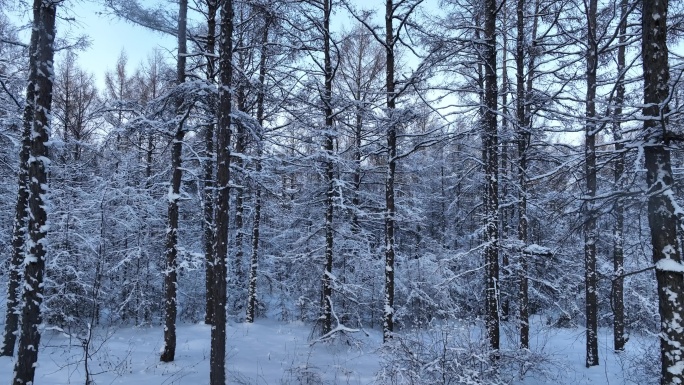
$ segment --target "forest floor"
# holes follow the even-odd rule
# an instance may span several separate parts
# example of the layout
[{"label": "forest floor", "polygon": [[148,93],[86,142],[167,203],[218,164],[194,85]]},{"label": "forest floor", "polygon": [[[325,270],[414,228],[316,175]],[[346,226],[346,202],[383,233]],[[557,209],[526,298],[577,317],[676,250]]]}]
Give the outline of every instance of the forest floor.
[{"label": "forest floor", "polygon": [[[310,343],[311,325],[300,323],[283,323],[262,319],[253,324],[229,324],[227,331],[227,375],[229,384],[279,385],[293,384],[373,384],[378,382],[378,373],[387,355],[382,354],[382,334],[377,330],[355,333],[350,337],[330,342]],[[163,341],[161,328],[133,328],[99,329],[94,331],[90,350],[89,369],[95,384],[163,385],[170,384],[207,384],[209,375],[210,327],[203,324],[191,325],[178,326],[176,360],[171,363],[159,363],[159,353]],[[606,328],[600,331],[600,366],[587,369],[584,365],[584,332],[580,329],[564,329],[544,327],[538,322],[532,335],[532,348],[543,360],[523,378],[514,379],[513,383],[529,385],[554,384],[643,384],[646,375],[657,374],[659,370],[648,357],[647,350],[655,349],[656,338],[652,337],[633,338],[628,344],[626,352],[615,354],[612,349],[612,336]],[[79,341],[49,329],[43,334],[35,385],[69,384],[85,384],[84,350]],[[7,357],[0,357],[0,384],[9,384],[14,360]],[[477,382],[487,384],[487,379]]]}]

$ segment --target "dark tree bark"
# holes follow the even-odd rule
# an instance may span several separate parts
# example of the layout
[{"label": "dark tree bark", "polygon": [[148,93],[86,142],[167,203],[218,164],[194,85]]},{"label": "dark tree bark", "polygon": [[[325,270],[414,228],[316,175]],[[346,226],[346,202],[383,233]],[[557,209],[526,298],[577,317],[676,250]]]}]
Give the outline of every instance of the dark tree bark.
[{"label": "dark tree bark", "polygon": [[[37,72],[34,58],[38,41],[38,31],[34,29],[31,35],[29,50],[29,75],[26,93],[26,103],[24,107],[22,138],[19,160],[18,188],[12,239],[12,256],[10,262],[5,325],[2,345],[0,349],[0,356],[13,356],[16,342],[16,333],[19,327],[20,301],[21,291],[19,290],[22,277],[21,271],[22,263],[25,258],[25,239],[27,231],[29,190],[28,169],[28,163],[31,145],[31,129],[34,117],[35,87]],[[39,20],[39,8],[34,6],[33,14],[34,20]]]},{"label": "dark tree bark", "polygon": [[228,245],[229,206],[230,192],[229,185],[230,175],[231,109],[232,65],[233,49],[232,44],[233,22],[233,0],[223,0],[221,12],[221,30],[219,68],[220,74],[217,137],[217,174],[216,178],[215,247],[213,294],[214,304],[214,321],[211,334],[210,385],[225,385],[226,381],[225,369],[226,317],[226,273]]},{"label": "dark tree bark", "polygon": [[386,342],[392,338],[394,322],[393,318],[394,312],[394,293],[395,227],[395,195],[394,191],[397,149],[396,130],[396,118],[393,114],[396,107],[395,80],[395,58],[394,54],[395,40],[393,24],[394,14],[394,7],[393,0],[386,0],[385,25],[386,73],[386,105],[388,118],[386,138],[387,144],[387,174],[385,184],[385,211],[384,215],[385,227],[385,275],[383,323],[383,341]]},{"label": "dark tree bark", "polygon": [[47,146],[52,102],[54,43],[56,30],[55,25],[57,2],[42,0],[34,0],[34,11],[33,32],[38,34],[35,55],[29,59],[35,63],[36,72],[35,81],[35,107],[31,135],[31,145],[28,163],[29,167],[29,210],[28,233],[30,240],[29,249],[24,261],[24,281],[22,321],[17,360],[15,363],[13,385],[22,385],[33,383],[40,342],[40,334],[39,327],[42,322],[40,309],[43,299],[43,279],[45,267],[46,246],[48,226],[46,208],[48,151]]},{"label": "dark tree bark", "polygon": [[[177,278],[178,230],[179,210],[178,203],[180,199],[180,187],[182,179],[182,149],[185,132],[184,123],[186,115],[181,117],[183,105],[183,92],[178,92],[176,104],[176,116],[179,120],[172,144],[172,177],[168,197],[168,225],[166,237],[165,297],[165,313],[164,346],[160,359],[163,362],[169,362],[174,360],[176,344],[177,287]],[[186,54],[187,50],[186,43],[187,10],[188,6],[187,0],[179,0],[178,32],[177,85],[181,85],[185,82]]]},{"label": "dark tree bark", "polygon": [[[504,138],[500,146],[500,169],[501,191],[500,195],[504,202],[504,206],[500,211],[500,220],[501,236],[502,240],[499,244],[499,251],[501,255],[502,271],[501,270],[502,282],[501,286],[508,285],[510,278],[510,260],[509,251],[501,245],[505,242],[508,243],[511,231],[509,219],[513,214],[513,206],[507,204],[512,177],[509,173],[509,137],[510,123],[508,107],[508,94],[510,89],[507,64],[508,60],[508,39],[505,35],[503,38],[502,57],[501,101],[502,113],[501,131]],[[500,290],[501,312],[500,316],[501,320],[507,321],[510,314],[510,297],[508,287],[502,287]],[[507,31],[508,15],[506,8],[502,6],[503,16],[503,21],[502,28]]]},{"label": "dark tree bark", "polygon": [[598,354],[597,325],[597,275],[596,268],[597,214],[594,198],[596,194],[597,182],[596,151],[595,147],[597,130],[595,99],[596,95],[598,51],[596,29],[597,0],[589,0],[587,12],[587,30],[586,83],[587,87],[586,96],[585,167],[586,191],[586,200],[584,206],[584,229],[585,283],[586,345],[586,367],[599,365]]},{"label": "dark tree bark", "polygon": [[323,102],[325,118],[325,141],[324,145],[325,161],[325,181],[327,185],[326,197],[325,226],[325,259],[323,280],[323,323],[322,334],[328,334],[332,328],[332,286],[333,244],[334,240],[333,229],[334,199],[334,191],[333,128],[332,88],[333,76],[331,57],[330,17],[332,10],[330,0],[323,0],[323,7],[324,16],[323,21],[324,57],[324,66],[325,88],[323,96]]},{"label": "dark tree bark", "polygon": [[[624,350],[625,342],[624,285],[624,230],[624,199],[618,196],[613,207],[615,219],[613,231],[613,252],[614,278],[611,289],[612,297],[614,348],[615,352]],[[620,0],[620,20],[617,56],[617,65],[618,77],[616,89],[613,129],[613,136],[617,156],[614,167],[614,178],[616,191],[622,191],[624,187],[623,178],[625,163],[624,147],[620,122],[625,95],[624,73],[625,69],[625,53],[627,38],[626,34],[628,5],[626,0]]]},{"label": "dark tree bark", "polygon": [[484,251],[486,286],[486,324],[487,338],[492,349],[498,352],[500,339],[499,324],[499,291],[498,287],[499,271],[498,224],[499,220],[498,193],[498,145],[497,122],[497,101],[498,97],[496,63],[496,16],[497,6],[495,0],[484,0],[484,42],[483,46],[484,78],[484,107],[482,141],[483,145],[485,174],[485,192],[484,196],[485,218],[485,247]]},{"label": "dark tree bark", "polygon": [[[233,262],[233,269],[234,275],[231,279],[234,283],[233,287],[235,291],[235,310],[239,312],[244,304],[245,299],[242,294],[242,286],[244,282],[243,265],[243,243],[244,235],[243,231],[244,223],[244,186],[245,178],[243,156],[246,149],[246,128],[244,122],[240,119],[236,119],[235,124],[235,144],[232,162],[232,166],[234,171],[232,175],[235,195],[235,256]],[[247,80],[243,78],[236,81],[236,106],[237,110],[247,114]],[[243,49],[236,51],[237,59],[237,74],[243,74],[248,72],[247,65],[248,58],[251,54],[249,50]],[[236,38],[236,46],[243,47],[248,44],[245,39],[243,30]],[[240,7],[240,16],[236,23],[238,25],[245,20],[244,7]]]},{"label": "dark tree bark", "polygon": [[[540,4],[539,0],[535,1],[534,14],[531,35],[531,45],[528,55],[527,75],[525,75],[524,65],[525,47],[524,43],[525,31],[525,17],[524,13],[526,0],[518,0],[516,7],[517,19],[516,66],[517,97],[516,110],[518,125],[517,139],[518,149],[518,169],[519,191],[518,214],[518,239],[523,247],[528,243],[527,193],[528,189],[527,180],[527,150],[530,144],[532,115],[531,100],[533,89],[533,80],[535,76],[535,56],[537,40],[538,17]],[[528,271],[527,262],[528,254],[521,250],[518,272],[519,288],[519,318],[520,348],[529,349],[529,312]]]},{"label": "dark tree bark", "polygon": [[[246,322],[254,322],[256,313],[257,295],[257,280],[260,232],[261,210],[261,187],[258,181],[255,183],[254,210],[254,216],[252,230],[252,251],[250,261],[250,268]],[[260,51],[259,74],[259,88],[257,96],[256,105],[257,110],[256,117],[259,127],[256,159],[255,160],[255,174],[258,176],[261,172],[261,161],[263,142],[264,107],[267,53],[267,47],[269,36],[269,31],[271,20],[270,15],[265,15],[265,19]]]},{"label": "dark tree bark", "polygon": [[[204,176],[203,206],[204,224],[204,232],[203,236],[205,252],[205,293],[206,299],[205,324],[213,324],[213,313],[214,309],[213,290],[213,279],[214,273],[213,266],[213,262],[215,258],[214,249],[214,174],[214,135],[215,125],[213,120],[206,126],[205,133],[205,157],[203,166]],[[207,37],[205,49],[207,53],[206,57],[207,63],[206,75],[209,82],[213,84],[215,73],[215,64],[216,60],[213,56],[215,52],[216,32],[216,16],[219,3],[215,0],[207,0]],[[215,113],[215,109],[211,108],[211,112]]]},{"label": "dark tree bark", "polygon": [[[517,22],[516,59],[516,85],[517,89],[516,112],[518,128],[517,137],[518,143],[518,172],[519,190],[518,213],[518,239],[521,245],[526,245],[528,228],[527,220],[527,185],[526,181],[527,161],[527,156],[526,152],[530,137],[529,116],[526,112],[526,102],[527,96],[525,92],[524,55],[525,20],[524,18],[525,0],[518,0],[516,7]],[[529,303],[526,255],[521,251],[518,271],[519,287],[519,318],[520,348],[529,349]]]},{"label": "dark tree bark", "polygon": [[653,259],[656,269],[661,327],[660,335],[661,369],[661,385],[671,385],[684,383],[682,360],[684,356],[684,330],[681,326],[684,304],[684,281],[682,261],[677,236],[677,220],[675,209],[674,194],[672,190],[673,180],[670,155],[666,136],[669,90],[669,72],[666,22],[668,10],[668,0],[643,0],[642,32],[642,57],[644,77],[644,141],[643,145],[648,189],[648,217],[652,240]]}]

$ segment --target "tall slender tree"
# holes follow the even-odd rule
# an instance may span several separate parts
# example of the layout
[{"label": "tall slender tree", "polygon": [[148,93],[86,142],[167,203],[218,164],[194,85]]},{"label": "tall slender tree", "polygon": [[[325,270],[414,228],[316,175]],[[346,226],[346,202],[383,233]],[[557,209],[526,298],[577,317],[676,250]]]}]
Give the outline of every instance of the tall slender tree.
[{"label": "tall slender tree", "polygon": [[[518,239],[523,249],[520,253],[520,258],[518,270],[519,290],[518,300],[519,316],[520,348],[529,349],[529,305],[527,257],[524,248],[528,241],[527,194],[527,155],[531,134],[530,98],[534,67],[534,49],[529,50],[527,81],[525,71],[525,10],[526,0],[518,0],[516,5],[517,29],[516,52],[516,114],[518,129],[517,136],[518,158],[518,183],[519,195],[517,211],[518,217]],[[536,11],[532,31],[532,49],[536,43]],[[540,1],[536,1],[536,10]]]},{"label": "tall slender tree", "polygon": [[[612,296],[614,351],[624,351],[625,342],[624,285],[624,228],[624,199],[618,196],[615,201],[613,208],[615,221],[613,229],[613,252],[614,278],[612,282]],[[617,156],[614,165],[614,181],[616,190],[620,191],[624,188],[625,147],[621,130],[622,109],[625,99],[625,83],[627,31],[628,0],[620,0],[620,9],[619,34],[617,52],[617,72],[618,76],[615,94],[613,115],[614,119],[612,127]]]},{"label": "tall slender tree", "polygon": [[660,325],[661,385],[684,384],[684,366],[682,362],[684,355],[684,330],[680,323],[684,316],[684,268],[677,236],[677,206],[672,189],[673,179],[669,145],[671,140],[667,125],[668,103],[670,96],[669,82],[670,78],[668,58],[667,31],[668,0],[644,0],[642,15],[642,58],[644,78],[644,102],[643,149],[646,171],[648,206],[648,217],[658,290]]},{"label": "tall slender tree", "polygon": [[231,113],[232,106],[231,97],[233,44],[232,40],[233,26],[233,0],[223,0],[221,11],[221,28],[219,70],[220,75],[219,90],[217,137],[217,169],[216,173],[215,238],[214,280],[213,284],[214,316],[211,332],[210,385],[225,385],[226,381],[225,367],[226,319],[226,285],[228,242],[229,208],[230,191],[229,189],[230,171]]},{"label": "tall slender tree", "polygon": [[[29,49],[29,71],[26,98],[23,114],[23,123],[21,147],[19,157],[18,189],[12,237],[12,255],[10,263],[7,297],[7,306],[2,346],[0,348],[0,356],[13,356],[19,324],[21,290],[20,289],[20,282],[22,278],[21,269],[25,256],[25,240],[27,233],[29,189],[28,179],[29,169],[28,161],[31,147],[31,131],[34,117],[35,87],[37,72],[37,65],[35,57],[39,36],[35,28],[31,35]],[[34,3],[33,15],[34,21],[39,19],[39,8]]]},{"label": "tall slender tree", "polygon": [[183,113],[183,93],[180,88],[185,81],[187,42],[186,34],[187,26],[187,15],[188,5],[187,0],[180,0],[179,4],[177,40],[178,44],[177,70],[176,77],[178,90],[176,104],[177,127],[172,142],[171,160],[172,176],[168,194],[168,225],[166,235],[166,256],[165,281],[165,312],[164,345],[160,360],[164,362],[174,361],[176,344],[176,322],[177,308],[178,232],[180,189],[182,178],[182,150],[186,129],[184,124],[189,112]]},{"label": "tall slender tree", "polygon": [[[262,170],[263,140],[265,117],[264,105],[265,103],[265,93],[268,55],[267,48],[269,41],[269,33],[271,26],[273,16],[268,10],[264,10],[264,24],[262,34],[260,50],[258,86],[256,101],[256,118],[258,126],[257,139],[256,145],[257,149],[254,168],[255,174],[258,177]],[[246,321],[250,323],[254,322],[256,314],[257,296],[257,282],[258,276],[260,233],[262,202],[262,189],[259,181],[255,181],[254,197],[254,209],[252,229],[252,249],[250,259],[250,265],[248,288],[248,301],[246,311]]]},{"label": "tall slender tree", "polygon": [[[233,296],[235,298],[231,307],[236,311],[240,312],[245,303],[244,288],[245,279],[243,265],[244,254],[243,247],[244,242],[245,190],[245,164],[243,160],[247,147],[247,124],[243,119],[237,118],[234,121],[235,129],[233,158],[231,159],[234,199],[234,221],[235,235],[234,248],[235,252],[232,265],[232,275],[229,280],[234,283],[229,287],[234,291]],[[248,106],[249,79],[247,75],[252,69],[247,67],[253,62],[254,49],[248,48],[251,44],[250,35],[253,24],[249,22],[254,18],[247,6],[239,5],[235,21],[236,28],[235,37],[236,52],[234,81],[236,110],[248,117],[251,106]]]},{"label": "tall slender tree", "polygon": [[29,211],[28,234],[30,241],[24,260],[24,283],[21,334],[19,340],[18,356],[15,363],[13,385],[22,385],[33,383],[41,337],[39,328],[42,321],[40,306],[43,300],[43,280],[47,247],[47,213],[46,209],[48,152],[47,147],[52,100],[54,44],[56,31],[55,24],[58,1],[46,0],[34,0],[34,8],[33,33],[37,34],[37,42],[34,54],[30,59],[34,64],[36,73],[34,89],[35,97],[33,119],[31,130],[31,144],[28,162],[29,197],[28,204]]},{"label": "tall slender tree", "polygon": [[597,127],[596,120],[596,99],[598,55],[597,16],[597,0],[589,0],[586,7],[587,29],[586,76],[586,86],[585,157],[586,202],[584,204],[584,244],[585,266],[585,304],[586,326],[586,367],[599,365],[598,352],[597,319],[598,315],[596,258],[597,226],[598,214],[595,200],[597,185],[596,142]]},{"label": "tall slender tree", "polygon": [[332,95],[332,88],[334,75],[332,66],[331,51],[330,17],[332,12],[332,2],[328,0],[323,0],[323,27],[322,25],[324,60],[324,75],[323,108],[325,124],[324,129],[325,181],[327,186],[325,204],[325,258],[323,280],[323,334],[329,333],[332,328],[332,302],[333,280],[332,270],[333,262],[333,251],[334,233],[333,224],[335,187],[333,150],[334,138]]},{"label": "tall slender tree", "polygon": [[393,0],[386,0],[385,21],[385,36],[386,72],[385,86],[386,90],[386,107],[388,118],[386,130],[387,156],[387,170],[385,184],[385,210],[384,214],[385,230],[385,275],[384,298],[383,329],[383,341],[387,342],[392,336],[394,328],[395,246],[395,222],[396,218],[395,197],[395,181],[397,146],[397,123],[393,115],[396,108],[395,79],[395,51],[396,43],[393,22],[396,10]]},{"label": "tall slender tree", "polygon": [[[205,157],[203,165],[203,176],[204,182],[203,201],[204,230],[203,235],[205,258],[205,294],[206,298],[205,319],[205,324],[213,324],[214,305],[213,296],[213,279],[214,274],[213,263],[215,258],[214,249],[214,176],[214,144],[215,124],[213,115],[205,128]],[[207,33],[205,47],[207,64],[206,69],[206,78],[209,83],[213,83],[216,75],[216,60],[215,56],[216,34],[216,19],[219,2],[218,0],[207,0]],[[210,112],[215,113],[214,103],[210,102]]]},{"label": "tall slender tree", "polygon": [[483,9],[484,17],[483,27],[484,31],[482,52],[484,69],[484,101],[482,123],[482,142],[484,158],[485,178],[484,208],[485,212],[484,230],[485,236],[484,261],[485,265],[486,291],[486,325],[487,337],[491,348],[497,352],[499,348],[499,291],[498,287],[499,275],[499,263],[498,228],[499,218],[498,195],[498,151],[497,108],[498,88],[497,84],[496,25],[497,7],[496,0],[485,0]]}]

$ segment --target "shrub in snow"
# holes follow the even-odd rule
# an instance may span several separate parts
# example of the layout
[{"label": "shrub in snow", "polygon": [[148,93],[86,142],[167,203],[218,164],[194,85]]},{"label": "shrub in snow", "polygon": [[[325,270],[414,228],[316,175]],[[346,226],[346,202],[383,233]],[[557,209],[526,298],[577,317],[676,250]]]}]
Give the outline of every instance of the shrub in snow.
[{"label": "shrub in snow", "polygon": [[483,330],[468,324],[446,323],[432,326],[428,329],[397,334],[392,342],[387,346],[382,354],[381,368],[376,375],[377,384],[398,385],[439,384],[464,385],[498,385],[518,382],[534,372],[536,378],[548,377],[555,370],[546,370],[550,362],[544,355],[527,350],[500,350],[496,356],[482,336]]},{"label": "shrub in snow", "polygon": [[626,379],[628,384],[649,385],[653,385],[660,384],[660,379],[661,371],[659,339],[653,338],[649,338],[645,343],[633,343],[620,357],[621,363],[627,372]]}]

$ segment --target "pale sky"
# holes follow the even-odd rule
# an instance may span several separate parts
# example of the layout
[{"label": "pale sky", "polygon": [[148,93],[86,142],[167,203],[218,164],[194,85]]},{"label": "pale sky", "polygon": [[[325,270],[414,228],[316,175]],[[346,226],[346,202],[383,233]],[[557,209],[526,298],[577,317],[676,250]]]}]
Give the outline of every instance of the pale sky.
[{"label": "pale sky", "polygon": [[90,47],[78,53],[79,63],[82,67],[95,75],[98,86],[104,85],[104,71],[113,70],[123,48],[128,56],[128,68],[130,72],[146,61],[148,56],[157,48],[171,55],[175,53],[176,42],[174,37],[155,32],[103,13],[104,7],[91,1],[73,2],[70,10],[63,9],[59,10],[64,16],[75,19],[75,21],[62,21],[58,27],[58,37],[67,34],[73,37],[80,35],[87,35],[92,43]]},{"label": "pale sky", "polygon": [[[175,52],[176,42],[174,37],[154,32],[104,13],[105,9],[100,1],[86,0],[77,0],[68,2],[58,9],[57,35],[58,39],[69,39],[73,41],[79,36],[86,35],[92,44],[84,50],[77,51],[79,65],[86,70],[94,75],[99,88],[103,88],[105,72],[114,69],[120,53],[124,48],[128,58],[128,68],[130,74],[142,63],[146,62],[147,58],[155,49],[160,49],[171,57]],[[31,17],[28,6],[24,5],[24,9],[6,12],[14,23],[20,25],[28,25]],[[27,43],[29,32],[26,28],[20,38]],[[57,54],[56,65],[59,66],[61,55]]]},{"label": "pale sky", "polygon": [[[150,30],[107,14],[102,0],[73,0],[65,2],[58,10],[57,38],[69,38],[73,40],[79,36],[88,36],[91,43],[89,48],[77,52],[79,65],[86,70],[94,75],[99,88],[103,89],[105,72],[113,70],[123,48],[128,56],[128,69],[130,73],[147,61],[148,56],[156,49],[160,50],[171,58],[175,55],[176,41],[174,37]],[[13,12],[9,11],[8,15],[17,24],[28,25],[31,16],[29,5],[16,5],[22,9]],[[355,23],[343,9],[339,9],[333,17],[333,29],[344,28],[344,24]],[[361,8],[373,8],[382,13],[384,0],[351,0]],[[142,0],[143,4],[166,2],[172,7],[174,2],[165,0]],[[28,43],[28,30],[25,30],[22,39]],[[59,65],[61,58],[58,54],[56,64]],[[432,0],[427,0],[426,3],[432,3]]]}]

